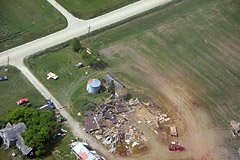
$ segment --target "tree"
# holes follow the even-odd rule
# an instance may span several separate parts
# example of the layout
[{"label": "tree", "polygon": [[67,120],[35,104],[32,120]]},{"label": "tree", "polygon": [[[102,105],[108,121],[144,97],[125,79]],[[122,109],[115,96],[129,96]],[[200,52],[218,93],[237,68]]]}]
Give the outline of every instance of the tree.
[{"label": "tree", "polygon": [[46,146],[51,143],[51,140],[55,138],[56,133],[59,128],[59,126],[56,120],[56,118],[52,112],[48,110],[44,111],[40,111],[35,109],[27,108],[20,108],[10,112],[7,116],[7,121],[13,124],[20,123],[18,122],[23,122],[27,125],[27,130],[23,133],[23,137],[26,145],[33,148],[36,156],[40,156],[45,155],[47,149]]},{"label": "tree", "polygon": [[81,48],[80,42],[78,38],[74,38],[72,42],[72,47],[74,48],[72,48],[74,52],[79,52],[79,51]]},{"label": "tree", "polygon": [[108,91],[112,94],[116,93],[115,92],[115,89],[114,80],[111,80],[110,84],[109,85]]},{"label": "tree", "polygon": [[2,120],[0,120],[0,129],[4,128],[6,126],[6,122]]}]

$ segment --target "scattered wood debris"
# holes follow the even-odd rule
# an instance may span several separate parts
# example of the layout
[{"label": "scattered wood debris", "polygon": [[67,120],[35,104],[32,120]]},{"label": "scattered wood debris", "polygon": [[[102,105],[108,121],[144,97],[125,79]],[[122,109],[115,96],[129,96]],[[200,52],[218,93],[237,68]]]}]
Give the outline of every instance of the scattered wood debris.
[{"label": "scattered wood debris", "polygon": [[147,140],[147,138],[144,133],[139,131],[135,126],[131,124],[127,116],[127,113],[135,111],[137,106],[139,106],[140,103],[137,98],[136,100],[124,101],[114,99],[116,100],[109,100],[105,103],[98,106],[92,111],[85,112],[84,116],[84,120],[83,124],[86,132],[91,134],[99,140],[108,148],[109,148],[109,152],[113,153],[114,152],[118,152],[119,146],[124,146],[125,149],[123,154],[121,150],[121,154],[127,155],[131,154],[131,150],[137,148],[141,146],[142,147]]},{"label": "scattered wood debris", "polygon": [[171,125],[170,128],[170,135],[175,137],[179,136],[178,135],[177,129],[175,125]]},{"label": "scattered wood debris", "polygon": [[170,119],[166,113],[161,113],[160,109],[152,103],[150,102],[142,102],[138,108],[136,110],[136,114],[139,119],[138,123],[143,123],[147,125],[157,134],[162,131],[163,127],[162,123],[169,121]]},{"label": "scattered wood debris", "polygon": [[235,138],[236,136],[240,136],[240,123],[236,121],[232,120],[230,123],[231,127],[231,132],[233,137]]},{"label": "scattered wood debris", "polygon": [[[155,106],[152,102],[142,102],[137,99],[131,99],[127,101],[120,99],[107,99],[106,102],[100,105],[96,106],[94,110],[85,112],[84,115],[84,122],[83,122],[86,132],[93,135],[96,139],[100,141],[108,148],[110,153],[116,152],[123,156],[131,155],[136,149],[140,150],[143,148],[147,148],[146,142],[148,141],[148,137],[135,126],[130,122],[132,122],[129,116],[133,111],[139,120],[136,122],[144,124],[150,127],[153,132],[160,136],[160,134],[166,136],[170,129],[169,137],[178,137],[178,133],[176,125],[170,124],[163,124],[171,120],[166,113],[162,113],[159,107]],[[171,142],[169,146],[169,150],[174,151],[182,151],[186,149],[182,145],[177,142]]]},{"label": "scattered wood debris", "polygon": [[83,67],[84,67],[83,63],[80,62],[76,64],[75,67],[77,67],[79,69]]}]

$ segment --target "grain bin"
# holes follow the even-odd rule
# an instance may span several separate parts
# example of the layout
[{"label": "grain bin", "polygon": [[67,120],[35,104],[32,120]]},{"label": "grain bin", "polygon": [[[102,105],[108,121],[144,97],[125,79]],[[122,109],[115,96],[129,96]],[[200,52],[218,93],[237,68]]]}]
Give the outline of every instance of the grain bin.
[{"label": "grain bin", "polygon": [[100,89],[101,84],[100,80],[96,79],[90,79],[87,84],[87,88],[86,88],[89,94],[91,94],[98,93]]}]

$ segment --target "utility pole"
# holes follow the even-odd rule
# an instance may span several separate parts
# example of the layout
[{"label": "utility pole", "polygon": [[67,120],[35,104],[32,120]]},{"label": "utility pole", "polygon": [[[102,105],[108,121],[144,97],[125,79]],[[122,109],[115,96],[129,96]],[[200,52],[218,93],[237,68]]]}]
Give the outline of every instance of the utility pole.
[{"label": "utility pole", "polygon": [[7,67],[9,67],[10,59],[9,55],[7,58]]},{"label": "utility pole", "polygon": [[89,26],[88,29],[88,35],[90,32],[91,26]]}]

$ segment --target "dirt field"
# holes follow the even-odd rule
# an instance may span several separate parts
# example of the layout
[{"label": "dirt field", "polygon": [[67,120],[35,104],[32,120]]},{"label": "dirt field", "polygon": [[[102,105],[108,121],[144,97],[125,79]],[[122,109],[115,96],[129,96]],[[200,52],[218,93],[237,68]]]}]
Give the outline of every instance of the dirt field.
[{"label": "dirt field", "polygon": [[178,128],[179,136],[176,140],[185,145],[187,151],[180,153],[171,153],[166,149],[166,145],[163,140],[161,145],[156,143],[156,139],[151,140],[152,146],[151,159],[158,157],[162,159],[211,160],[234,160],[238,158],[237,151],[240,140],[231,138],[229,122],[233,119],[240,121],[239,116],[239,107],[240,103],[239,99],[240,75],[239,55],[240,47],[239,25],[240,20],[238,15],[240,6],[239,1],[233,0],[209,0],[195,1],[187,0],[185,1],[178,1],[164,8],[160,8],[156,11],[115,28],[96,35],[85,40],[85,44],[91,44],[90,48],[97,50],[104,55],[109,63],[108,71],[118,77],[134,95],[140,96],[154,100],[162,110],[166,110],[170,114]]},{"label": "dirt field", "polygon": [[[155,134],[144,127],[140,128],[149,134],[149,143],[151,147],[150,153],[145,157],[152,159],[161,156],[161,159],[173,159],[177,158],[199,160],[224,160],[233,159],[229,153],[227,148],[222,147],[224,143],[224,138],[229,137],[229,130],[222,128],[218,128],[214,126],[208,113],[193,95],[195,90],[204,94],[204,90],[201,85],[197,88],[193,89],[188,86],[185,82],[184,72],[180,69],[172,68],[172,73],[164,74],[157,71],[149,60],[139,55],[137,51],[138,50],[132,42],[130,48],[128,44],[118,44],[105,49],[100,52],[107,55],[109,59],[114,53],[123,53],[122,56],[127,55],[124,53],[130,53],[129,57],[132,61],[131,65],[123,65],[122,71],[127,72],[127,74],[136,76],[136,79],[143,79],[144,83],[149,85],[149,87],[156,89],[152,96],[154,100],[163,107],[167,109],[170,114],[174,119],[174,123],[177,125],[179,133],[179,138],[168,139],[171,140],[176,140],[183,144],[186,148],[186,151],[179,153],[170,153],[167,149],[167,144],[159,143],[161,140]],[[136,69],[138,73],[143,73],[140,75],[135,73]],[[145,78],[141,78],[143,74]],[[108,54],[112,52],[112,55]]]}]

